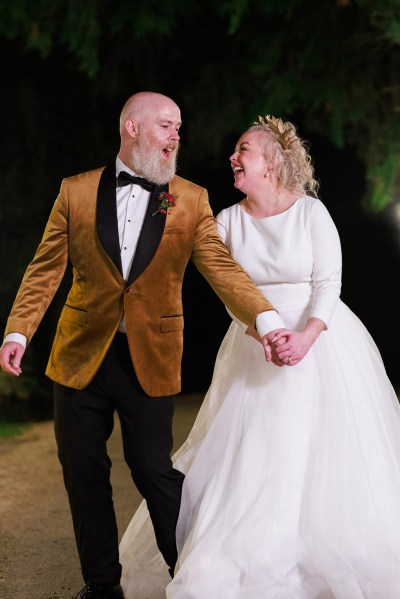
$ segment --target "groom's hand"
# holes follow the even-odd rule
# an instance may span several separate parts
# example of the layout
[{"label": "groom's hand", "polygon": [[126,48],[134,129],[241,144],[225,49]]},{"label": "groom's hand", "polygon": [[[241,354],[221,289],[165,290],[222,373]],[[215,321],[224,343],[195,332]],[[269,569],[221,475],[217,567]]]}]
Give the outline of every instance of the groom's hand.
[{"label": "groom's hand", "polygon": [[22,357],[25,351],[25,347],[21,344],[17,342],[13,341],[9,341],[4,343],[0,350],[0,365],[2,370],[7,373],[15,376],[19,376],[22,372],[20,365]]},{"label": "groom's hand", "polygon": [[[280,360],[277,351],[277,347],[275,343],[277,340],[278,333],[282,334],[286,329],[282,328],[271,331],[262,337],[262,344],[264,348],[266,361],[271,362],[272,361],[275,365],[279,366],[283,365]],[[280,336],[278,344],[285,343],[286,339],[284,336]]]}]

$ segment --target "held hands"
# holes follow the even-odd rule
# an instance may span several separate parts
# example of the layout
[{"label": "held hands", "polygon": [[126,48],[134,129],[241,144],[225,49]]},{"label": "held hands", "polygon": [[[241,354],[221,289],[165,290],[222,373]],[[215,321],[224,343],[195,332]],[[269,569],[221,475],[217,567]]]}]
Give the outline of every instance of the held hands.
[{"label": "held hands", "polygon": [[248,327],[245,333],[251,336],[255,339],[262,344],[265,354],[265,358],[267,362],[271,362],[279,366],[285,365],[279,361],[280,360],[277,349],[279,345],[285,343],[285,337],[286,329],[277,329],[268,333],[261,338],[257,331],[252,327]]},{"label": "held hands", "polygon": [[303,331],[285,330],[280,330],[274,331],[275,335],[271,341],[272,346],[275,348],[277,360],[272,359],[273,363],[279,366],[287,365],[293,366],[299,363],[305,356],[322,331],[326,328],[325,322],[315,317],[311,317]]},{"label": "held hands", "polygon": [[271,362],[280,367],[287,365],[293,366],[299,363],[305,356],[319,335],[326,327],[325,323],[318,318],[311,317],[303,331],[297,331],[285,329],[277,329],[268,333],[262,339],[253,327],[247,329],[246,333],[254,338],[263,345],[267,362]]},{"label": "held hands", "polygon": [[310,348],[312,344],[307,338],[304,332],[300,332],[291,330],[286,330],[283,336],[282,332],[278,332],[275,336],[272,342],[274,347],[276,348],[277,360],[272,360],[276,365],[280,367],[285,365],[290,366],[296,365],[298,363],[302,360]]},{"label": "held hands", "polygon": [[23,345],[17,342],[9,341],[4,343],[0,350],[0,365],[2,370],[7,373],[15,376],[19,376],[22,372],[20,365],[22,357],[25,351],[25,349]]},{"label": "held hands", "polygon": [[285,364],[281,363],[278,351],[280,345],[284,344],[286,340],[286,333],[289,332],[285,329],[277,329],[266,334],[262,339],[262,344],[264,348],[267,363],[272,361],[275,365],[279,366],[283,366]]}]

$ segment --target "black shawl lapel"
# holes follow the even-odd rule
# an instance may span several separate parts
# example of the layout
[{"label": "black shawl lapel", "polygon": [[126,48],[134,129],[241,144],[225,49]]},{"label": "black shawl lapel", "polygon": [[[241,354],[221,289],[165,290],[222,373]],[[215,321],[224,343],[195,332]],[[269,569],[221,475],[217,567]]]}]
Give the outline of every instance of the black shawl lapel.
[{"label": "black shawl lapel", "polygon": [[167,215],[157,212],[158,202],[157,198],[160,193],[168,191],[168,184],[160,186],[156,185],[150,195],[148,206],[139,238],[129,275],[127,281],[127,285],[130,285],[146,268],[152,259],[160,243],[164,229]]},{"label": "black shawl lapel", "polygon": [[118,269],[122,275],[122,268],[119,241],[118,226],[116,203],[116,176],[115,165],[105,167],[99,182],[96,215],[96,223],[98,236],[101,244],[106,252]]}]

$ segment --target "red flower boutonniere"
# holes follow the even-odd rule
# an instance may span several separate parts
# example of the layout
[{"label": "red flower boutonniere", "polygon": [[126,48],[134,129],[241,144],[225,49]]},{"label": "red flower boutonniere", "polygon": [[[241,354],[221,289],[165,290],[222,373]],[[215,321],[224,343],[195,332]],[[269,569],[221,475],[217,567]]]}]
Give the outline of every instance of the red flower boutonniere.
[{"label": "red flower boutonniere", "polygon": [[171,194],[167,192],[162,192],[157,196],[158,203],[157,210],[152,214],[153,218],[157,213],[166,214],[170,214],[170,208],[175,207],[176,203],[177,195],[175,194]]}]

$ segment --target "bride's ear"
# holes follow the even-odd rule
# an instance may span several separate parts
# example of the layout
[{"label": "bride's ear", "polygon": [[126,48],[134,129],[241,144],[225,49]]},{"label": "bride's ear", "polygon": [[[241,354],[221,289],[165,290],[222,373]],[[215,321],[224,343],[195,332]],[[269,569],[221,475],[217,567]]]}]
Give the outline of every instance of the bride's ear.
[{"label": "bride's ear", "polygon": [[266,170],[264,174],[264,178],[268,178],[272,173],[274,169],[274,166],[272,162],[270,161],[266,161]]}]

